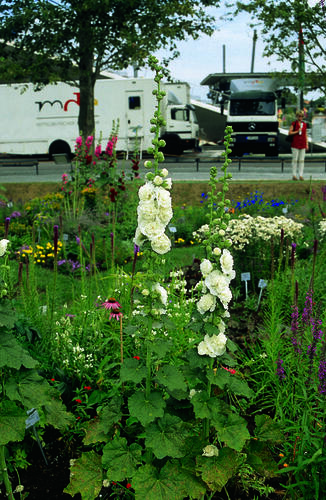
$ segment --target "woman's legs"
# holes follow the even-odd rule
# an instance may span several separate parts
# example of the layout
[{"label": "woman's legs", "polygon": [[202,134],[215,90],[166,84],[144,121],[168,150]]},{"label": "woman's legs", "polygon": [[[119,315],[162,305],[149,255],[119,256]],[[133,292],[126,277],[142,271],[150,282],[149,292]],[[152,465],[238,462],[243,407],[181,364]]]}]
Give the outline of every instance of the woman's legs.
[{"label": "woman's legs", "polygon": [[305,149],[302,149],[298,150],[298,156],[297,161],[298,159],[298,163],[299,175],[301,179],[303,176],[304,165],[305,153],[306,150]]},{"label": "woman's legs", "polygon": [[297,177],[297,166],[298,160],[299,150],[295,148],[291,148],[292,150],[292,171],[293,177]]}]

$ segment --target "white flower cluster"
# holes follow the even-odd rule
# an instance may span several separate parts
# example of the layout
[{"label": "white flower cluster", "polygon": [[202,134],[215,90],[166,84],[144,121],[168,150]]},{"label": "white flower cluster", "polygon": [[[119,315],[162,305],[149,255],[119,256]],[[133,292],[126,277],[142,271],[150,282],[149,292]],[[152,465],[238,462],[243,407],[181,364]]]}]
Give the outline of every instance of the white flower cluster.
[{"label": "white flower cluster", "polygon": [[[277,216],[268,218],[260,216],[255,217],[245,214],[236,219],[231,219],[225,232],[226,237],[232,241],[233,248],[236,250],[243,250],[248,244],[253,244],[260,240],[266,241],[270,241],[272,237],[280,237],[281,229],[284,229],[284,236],[289,238],[293,241],[302,235],[303,224],[295,222],[293,220],[283,216]],[[194,238],[200,241],[205,238],[209,230],[208,225],[204,225],[195,232],[193,234]]]},{"label": "white flower cluster", "polygon": [[0,240],[0,257],[4,256],[4,255],[6,252],[9,241],[8,239],[4,239]]},{"label": "white flower cluster", "polygon": [[324,239],[326,235],[326,219],[324,219],[319,222],[319,226],[318,229],[322,240],[323,239]]},{"label": "white flower cluster", "polygon": [[233,258],[229,250],[225,249],[222,252],[217,248],[213,250],[213,254],[216,255],[221,254],[219,259],[221,270],[215,269],[212,263],[207,259],[205,259],[201,262],[200,269],[203,276],[202,287],[202,295],[197,304],[198,311],[202,314],[206,312],[212,312],[216,309],[217,298],[219,299],[225,309],[228,309],[228,304],[232,298],[232,294],[229,287],[230,282],[235,276],[235,272],[233,269]]},{"label": "white flower cluster", "polygon": [[[229,287],[231,281],[235,276],[235,272],[233,269],[233,258],[229,250],[225,249],[216,248],[213,249],[213,255],[219,258],[219,270],[209,259],[205,259],[200,263],[200,268],[203,278],[199,286],[203,295],[202,295],[197,303],[197,310],[203,315],[209,312],[213,312],[216,308],[218,299],[220,301],[225,311],[224,316],[228,317],[228,305],[232,297],[231,291]],[[227,338],[224,333],[226,328],[224,322],[221,318],[217,327],[220,332],[216,335],[205,335],[204,340],[200,342],[197,349],[199,355],[207,355],[213,358],[223,355],[226,350],[226,346]]]},{"label": "white flower cluster", "polygon": [[139,247],[146,238],[150,241],[152,249],[159,254],[165,254],[171,249],[171,241],[165,233],[166,226],[173,216],[170,192],[167,190],[171,188],[171,179],[165,178],[168,174],[167,169],[162,169],[159,174],[155,176],[152,181],[147,181],[139,190],[139,204],[137,209],[138,217],[138,225],[135,236],[134,243]]},{"label": "white flower cluster", "polygon": [[222,356],[226,350],[226,346],[227,338],[222,332],[217,335],[210,336],[205,334],[204,340],[198,345],[198,355],[207,355],[212,358],[214,358],[218,356]]}]

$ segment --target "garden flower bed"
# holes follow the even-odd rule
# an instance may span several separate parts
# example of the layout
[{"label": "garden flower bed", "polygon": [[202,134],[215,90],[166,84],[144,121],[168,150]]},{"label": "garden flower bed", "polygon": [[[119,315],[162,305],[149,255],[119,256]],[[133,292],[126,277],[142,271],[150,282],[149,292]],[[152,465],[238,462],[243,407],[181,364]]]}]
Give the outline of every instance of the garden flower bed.
[{"label": "garden flower bed", "polygon": [[255,189],[241,200],[229,197],[230,177],[228,173],[230,130],[225,133],[225,163],[220,172],[213,166],[207,190],[201,193],[194,205],[172,203],[170,173],[159,165],[163,162],[159,137],[161,70],[153,58],[152,64],[157,73],[157,113],[153,120],[153,159],[147,162],[148,171],[144,183],[137,180],[137,154],[131,172],[119,172],[115,160],[115,137],[119,130],[113,130],[104,157],[96,146],[92,155],[92,138],[77,138],[75,178],[64,176],[58,192],[32,199],[23,206],[11,206],[3,199],[0,250],[1,267],[0,338],[1,396],[0,405],[0,498],[65,499],[135,498],[139,500],[321,498],[325,489],[324,467],[326,367],[325,318],[325,245],[326,231],[324,190],[293,199],[269,197]]}]

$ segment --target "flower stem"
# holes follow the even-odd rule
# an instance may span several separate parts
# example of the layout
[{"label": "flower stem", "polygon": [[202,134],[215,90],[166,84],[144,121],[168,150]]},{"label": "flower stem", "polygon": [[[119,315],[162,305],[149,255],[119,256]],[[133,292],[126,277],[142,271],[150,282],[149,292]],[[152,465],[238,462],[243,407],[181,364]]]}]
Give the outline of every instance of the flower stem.
[{"label": "flower stem", "polygon": [[146,380],[146,399],[148,399],[150,395],[151,389],[151,349],[150,342],[147,342],[146,364],[147,371]]},{"label": "flower stem", "polygon": [[11,485],[6,464],[5,455],[5,446],[1,444],[0,449],[0,470],[2,474],[3,480],[5,486],[6,494],[9,500],[14,500],[14,498]]}]

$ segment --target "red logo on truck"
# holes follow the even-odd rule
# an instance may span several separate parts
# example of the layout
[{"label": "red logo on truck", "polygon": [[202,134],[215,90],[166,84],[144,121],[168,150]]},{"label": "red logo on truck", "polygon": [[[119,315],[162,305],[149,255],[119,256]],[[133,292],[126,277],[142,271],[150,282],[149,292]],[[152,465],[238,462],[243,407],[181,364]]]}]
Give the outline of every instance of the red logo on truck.
[{"label": "red logo on truck", "polygon": [[52,108],[55,104],[59,104],[60,108],[67,112],[69,103],[74,103],[80,106],[80,94],[81,93],[77,92],[72,93],[76,96],[76,99],[71,99],[67,100],[64,104],[59,100],[49,101],[51,100],[40,101],[36,101],[35,104],[38,104],[39,108],[39,113],[45,105],[45,104],[49,104]]}]

